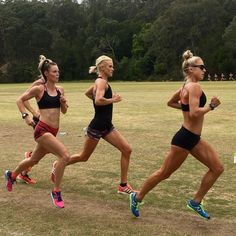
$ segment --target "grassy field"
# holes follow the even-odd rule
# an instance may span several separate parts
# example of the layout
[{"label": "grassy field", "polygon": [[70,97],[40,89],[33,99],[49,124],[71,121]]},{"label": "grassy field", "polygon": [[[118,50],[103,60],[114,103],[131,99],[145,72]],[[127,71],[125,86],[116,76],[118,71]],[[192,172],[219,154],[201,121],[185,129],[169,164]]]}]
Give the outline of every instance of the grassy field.
[{"label": "grassy field", "polygon": [[[35,143],[32,137],[32,129],[25,125],[15,103],[17,96],[25,90],[29,85],[23,84],[0,85],[0,157],[1,178],[0,201],[0,236],[15,235],[19,236],[40,235],[137,235],[236,235],[236,207],[234,201],[236,197],[236,166],[233,162],[233,154],[236,150],[235,116],[236,112],[236,82],[202,82],[202,86],[207,95],[209,101],[212,95],[218,95],[222,103],[218,109],[206,115],[202,138],[212,144],[219,153],[226,170],[206,196],[205,205],[212,217],[210,221],[203,220],[186,208],[186,201],[192,197],[207,169],[200,163],[190,156],[179,170],[167,180],[163,182],[146,196],[145,203],[141,208],[141,219],[135,219],[131,216],[128,206],[128,196],[116,194],[120,178],[120,155],[118,151],[102,140],[88,162],[71,165],[66,169],[63,184],[64,209],[56,209],[52,204],[49,196],[52,186],[50,179],[51,164],[56,158],[49,154],[36,166],[32,169],[31,176],[37,180],[37,185],[31,186],[20,183],[14,185],[14,190],[10,193],[5,190],[4,173],[5,169],[13,169],[22,158],[25,151],[33,148]],[[122,102],[114,105],[113,123],[132,145],[133,149],[129,173],[129,182],[137,189],[152,172],[159,168],[165,154],[169,149],[171,138],[181,125],[182,115],[180,111],[172,109],[166,106],[167,101],[175,90],[181,86],[183,82],[143,83],[128,82],[118,83],[111,83],[113,90],[122,96]],[[68,134],[58,136],[68,148],[72,154],[78,151],[83,145],[83,128],[87,126],[93,115],[93,108],[91,102],[84,95],[84,91],[91,84],[87,83],[65,83],[64,86],[69,103],[69,111],[61,120],[61,131]]]}]

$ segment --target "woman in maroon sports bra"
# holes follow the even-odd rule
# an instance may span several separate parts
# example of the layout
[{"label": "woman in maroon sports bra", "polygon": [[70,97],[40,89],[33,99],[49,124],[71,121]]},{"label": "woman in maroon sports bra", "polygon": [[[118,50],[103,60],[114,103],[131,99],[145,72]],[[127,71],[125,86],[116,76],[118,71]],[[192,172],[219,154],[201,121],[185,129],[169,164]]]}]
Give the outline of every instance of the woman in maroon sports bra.
[{"label": "woman in maroon sports bra", "polygon": [[68,108],[67,101],[64,96],[64,89],[60,86],[55,87],[59,79],[59,70],[57,64],[50,60],[44,59],[41,69],[41,73],[45,80],[45,84],[36,85],[32,87],[20,96],[17,101],[18,108],[21,113],[23,118],[28,125],[31,121],[31,118],[26,111],[24,103],[32,98],[36,98],[38,104],[40,115],[40,119],[35,128],[34,137],[37,144],[30,158],[25,159],[21,161],[14,171],[6,170],[5,174],[6,180],[6,186],[8,191],[12,191],[12,186],[15,181],[17,176],[24,170],[37,164],[46,154],[51,153],[58,157],[58,163],[55,170],[56,176],[54,184],[54,188],[51,193],[51,197],[54,205],[60,208],[64,208],[64,201],[62,200],[60,186],[65,167],[69,159],[69,153],[66,147],[56,137],[59,127],[60,113],[66,114]]}]

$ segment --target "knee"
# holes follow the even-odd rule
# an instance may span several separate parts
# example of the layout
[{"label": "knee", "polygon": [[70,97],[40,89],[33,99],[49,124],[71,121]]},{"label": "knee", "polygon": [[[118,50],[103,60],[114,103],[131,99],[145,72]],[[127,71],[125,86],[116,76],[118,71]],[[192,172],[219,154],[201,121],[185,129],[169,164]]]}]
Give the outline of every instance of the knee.
[{"label": "knee", "polygon": [[157,176],[162,180],[168,179],[171,175],[172,173],[169,172],[164,169],[161,169],[154,174]]},{"label": "knee", "polygon": [[216,166],[214,170],[215,174],[218,176],[220,176],[224,171],[224,167],[221,163],[220,165]]},{"label": "knee", "polygon": [[82,155],[80,159],[81,162],[87,162],[89,158],[89,156],[87,155]]},{"label": "knee", "polygon": [[161,176],[162,176],[162,180],[168,179],[171,175],[171,173],[167,172],[163,172]]},{"label": "knee", "polygon": [[77,161],[80,162],[87,162],[90,156],[89,154],[82,152],[81,153],[80,152],[76,158]]},{"label": "knee", "polygon": [[38,164],[39,162],[39,160],[35,160],[34,159],[30,160],[30,165],[31,167]]},{"label": "knee", "polygon": [[70,158],[70,156],[68,152],[65,152],[62,157],[63,164],[64,162],[65,164],[65,165],[69,162]]},{"label": "knee", "polygon": [[128,145],[124,147],[122,151],[122,152],[125,156],[130,157],[130,156],[132,152],[132,147],[129,145]]}]

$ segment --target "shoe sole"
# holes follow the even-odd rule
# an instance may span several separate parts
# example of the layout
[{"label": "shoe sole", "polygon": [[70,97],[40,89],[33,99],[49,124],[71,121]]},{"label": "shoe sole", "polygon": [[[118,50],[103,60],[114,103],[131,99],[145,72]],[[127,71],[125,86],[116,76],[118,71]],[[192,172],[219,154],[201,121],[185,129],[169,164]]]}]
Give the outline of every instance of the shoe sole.
[{"label": "shoe sole", "polygon": [[211,217],[207,218],[206,218],[201,215],[197,212],[191,207],[187,204],[187,208],[194,212],[199,216],[204,219],[209,220],[210,218]]},{"label": "shoe sole", "polygon": [[129,193],[128,193],[121,191],[118,190],[117,193],[120,194],[127,195],[129,195],[133,192]]}]

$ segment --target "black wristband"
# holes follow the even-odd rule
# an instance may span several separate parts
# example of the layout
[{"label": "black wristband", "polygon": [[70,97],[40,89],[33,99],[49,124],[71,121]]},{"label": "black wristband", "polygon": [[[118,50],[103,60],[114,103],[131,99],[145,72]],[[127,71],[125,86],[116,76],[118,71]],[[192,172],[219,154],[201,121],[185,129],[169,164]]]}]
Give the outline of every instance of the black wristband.
[{"label": "black wristband", "polygon": [[24,119],[30,114],[27,113],[22,113],[22,119]]},{"label": "black wristband", "polygon": [[214,110],[215,109],[215,105],[211,103],[210,102],[209,106],[211,110]]}]

